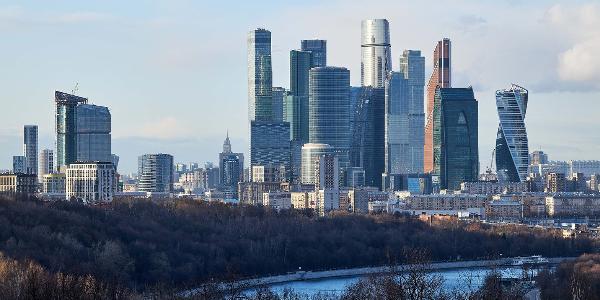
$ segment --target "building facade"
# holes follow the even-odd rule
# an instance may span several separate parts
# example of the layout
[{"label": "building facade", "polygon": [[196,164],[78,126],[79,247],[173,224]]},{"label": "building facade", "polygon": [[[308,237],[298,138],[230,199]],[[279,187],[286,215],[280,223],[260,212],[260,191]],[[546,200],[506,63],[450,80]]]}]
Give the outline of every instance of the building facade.
[{"label": "building facade", "polygon": [[495,152],[496,158],[496,166],[498,177],[500,181],[516,182],[525,182],[528,175],[529,165],[529,156],[528,139],[524,121],[527,108],[528,98],[528,91],[521,87],[513,84],[510,88],[496,91],[496,102],[497,110],[500,122],[497,135]]},{"label": "building facade", "polygon": [[434,119],[433,113],[435,105],[435,96],[438,88],[451,88],[451,43],[449,39],[445,38],[437,43],[436,47],[433,54],[433,71],[427,85],[427,103],[424,147],[424,172],[431,172],[434,170],[433,143]]},{"label": "building facade", "polygon": [[389,22],[385,19],[371,19],[367,20],[363,20],[361,24],[361,86],[370,86],[376,88],[383,88],[385,79],[388,72],[392,70],[391,51],[389,27]]},{"label": "building facade", "polygon": [[37,192],[37,178],[35,174],[13,173],[6,173],[4,174],[0,174],[0,192],[19,193],[33,194]]},{"label": "building facade", "polygon": [[54,168],[54,151],[50,149],[43,149],[39,154],[38,180],[41,182],[43,181],[43,177],[44,175],[54,173],[55,169]]},{"label": "building facade", "polygon": [[290,124],[286,122],[251,121],[250,146],[250,168],[253,166],[266,166],[264,165],[280,166],[290,171],[290,151],[291,147],[290,140]]},{"label": "building facade", "polygon": [[318,174],[316,170],[319,159],[322,155],[334,153],[334,148],[327,144],[308,143],[303,145],[302,150],[301,182],[304,184],[315,184],[318,180],[317,178]]},{"label": "building facade", "polygon": [[243,153],[232,153],[231,143],[228,134],[224,142],[222,151],[219,155],[219,167],[220,177],[219,175],[220,185],[221,189],[228,190],[237,190],[237,183],[243,181],[244,157]]},{"label": "building facade", "polygon": [[45,194],[66,194],[66,174],[62,173],[53,173],[51,174],[47,174],[43,175],[42,186],[42,192]]},{"label": "building facade", "polygon": [[259,121],[263,120],[272,121],[272,75],[271,52],[271,32],[265,29],[259,29],[248,32],[248,102],[249,121],[257,120]]},{"label": "building facade", "polygon": [[72,199],[82,200],[87,203],[102,203],[111,202],[117,190],[117,180],[115,166],[110,162],[76,162],[68,165],[66,169],[66,194],[67,200]]},{"label": "building facade", "polygon": [[77,148],[76,161],[95,161],[112,162],[111,143],[111,115],[107,107],[85,104],[79,104],[76,109],[76,129],[77,135],[76,140]]},{"label": "building facade", "polygon": [[146,154],[138,157],[138,174],[139,178],[138,183],[138,191],[156,193],[171,193],[173,190],[173,183],[174,181],[173,176],[174,172],[173,157],[172,155],[158,153],[160,154]]},{"label": "building facade", "polygon": [[301,51],[307,51],[311,53],[311,67],[323,67],[327,66],[327,40],[311,39],[313,40],[301,40]]},{"label": "building facade", "polygon": [[24,128],[23,153],[25,157],[25,173],[30,174],[38,174],[38,125],[25,125]]},{"label": "building facade", "polygon": [[88,99],[81,97],[57,91],[55,91],[56,117],[56,143],[57,147],[56,158],[56,166],[57,170],[61,170],[61,168],[77,160],[77,107],[78,105],[87,103]]},{"label": "building facade", "polygon": [[439,177],[440,189],[459,190],[461,182],[477,181],[479,172],[478,133],[478,104],[474,96],[472,88],[439,88],[436,93],[433,115],[434,124],[433,137],[434,168],[433,174]]},{"label": "building facade", "polygon": [[546,197],[546,211],[550,217],[557,216],[579,217],[586,216],[600,216],[600,196],[596,194],[591,195],[579,193],[564,193],[562,194],[557,194]]},{"label": "building facade", "polygon": [[13,161],[12,172],[16,174],[26,174],[26,157],[22,155],[18,155],[20,156],[13,156]]}]

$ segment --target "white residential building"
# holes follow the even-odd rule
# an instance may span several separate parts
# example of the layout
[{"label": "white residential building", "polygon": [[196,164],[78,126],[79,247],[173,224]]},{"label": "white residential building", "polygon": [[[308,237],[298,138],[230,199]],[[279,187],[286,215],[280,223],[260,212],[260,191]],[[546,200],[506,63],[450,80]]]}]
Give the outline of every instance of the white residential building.
[{"label": "white residential building", "polygon": [[66,172],[66,199],[80,199],[88,203],[111,202],[117,189],[116,171],[112,162],[79,162],[68,165]]}]

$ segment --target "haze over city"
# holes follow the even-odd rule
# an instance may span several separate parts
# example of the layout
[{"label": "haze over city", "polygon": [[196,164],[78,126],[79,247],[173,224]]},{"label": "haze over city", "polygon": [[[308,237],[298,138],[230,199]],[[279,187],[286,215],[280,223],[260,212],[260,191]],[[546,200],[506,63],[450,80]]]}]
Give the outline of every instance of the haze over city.
[{"label": "haze over city", "polygon": [[479,154],[482,171],[489,165],[498,127],[494,91],[516,83],[529,89],[529,101],[526,122],[530,150],[543,149],[553,160],[598,159],[600,134],[597,128],[600,93],[600,56],[600,5],[593,1],[458,1],[442,6],[436,2],[378,1],[300,1],[289,2],[265,1],[216,3],[205,1],[156,1],[152,3],[113,1],[23,1],[9,3],[2,1],[0,5],[0,33],[3,37],[3,46],[0,50],[0,85],[3,91],[3,125],[0,131],[0,169],[10,169],[12,156],[21,153],[23,124],[39,124],[39,148],[54,148],[54,90],[71,91],[78,82],[77,95],[90,98],[90,102],[109,107],[112,115],[112,152],[120,156],[120,173],[136,171],[138,154],[160,152],[173,154],[177,162],[216,161],[227,129],[235,151],[248,152],[247,93],[247,31],[262,26],[272,31],[273,86],[289,87],[289,49],[299,48],[300,39],[327,39],[328,65],[343,66],[350,70],[351,85],[360,86],[360,40],[361,20],[371,18],[389,19],[392,54],[392,70],[397,70],[402,49],[420,49],[425,59],[425,78],[429,77],[432,69],[431,56],[436,41],[446,37],[452,39],[453,87],[472,86],[479,105]]}]

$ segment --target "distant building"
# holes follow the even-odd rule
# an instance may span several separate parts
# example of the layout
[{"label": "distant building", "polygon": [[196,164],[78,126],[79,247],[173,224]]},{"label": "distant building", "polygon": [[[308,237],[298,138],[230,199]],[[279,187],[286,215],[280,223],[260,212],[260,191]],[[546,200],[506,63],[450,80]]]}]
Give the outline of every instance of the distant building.
[{"label": "distant building", "polygon": [[538,164],[534,165],[534,164],[530,165],[530,175],[535,174],[544,177],[550,173],[555,173],[570,174],[570,167],[568,163],[564,161],[549,161],[545,164]]},{"label": "distant building", "polygon": [[600,216],[600,195],[594,194],[595,195],[576,193],[565,193],[563,194],[557,194],[546,197],[546,208],[547,212],[550,217],[557,216]]},{"label": "distant building", "polygon": [[434,116],[435,99],[438,88],[451,88],[451,43],[449,39],[445,38],[445,39],[438,41],[432,57],[433,67],[433,71],[427,85],[427,103],[425,133],[424,145],[424,172],[430,173],[434,171],[434,152],[433,148],[434,144],[434,139],[433,141],[435,123]]},{"label": "distant building", "polygon": [[252,182],[285,182],[286,178],[287,170],[282,166],[267,165],[265,166],[252,166]]},{"label": "distant building", "polygon": [[474,182],[465,182],[461,183],[460,189],[462,193],[473,194],[481,194],[485,195],[504,194],[523,193],[529,191],[527,182],[504,182],[482,181],[476,181]]},{"label": "distant building", "polygon": [[258,29],[248,32],[248,102],[249,121],[272,121],[272,74],[271,51],[271,32],[265,29]]},{"label": "distant building", "polygon": [[485,212],[486,219],[506,219],[519,220],[523,218],[523,204],[518,201],[514,201],[509,198],[502,198],[498,200],[493,200],[487,203],[486,208],[485,206],[486,214]]},{"label": "distant building", "polygon": [[500,181],[517,182],[524,182],[527,178],[529,166],[529,153],[527,132],[524,121],[528,102],[528,90],[514,84],[508,89],[496,91],[496,102],[497,110],[500,122],[497,135],[495,152],[497,173]]},{"label": "distant building", "polygon": [[76,109],[76,117],[77,121],[76,126],[77,138],[77,161],[95,161],[112,162],[111,143],[111,115],[107,107],[85,104],[79,104]]},{"label": "distant building", "polygon": [[543,152],[544,151],[538,150],[540,151],[533,151],[530,155],[530,164],[533,165],[546,164],[549,162],[548,155]]},{"label": "distant building", "polygon": [[62,194],[64,198],[66,191],[66,174],[62,173],[54,173],[50,174],[44,174],[42,177],[42,192],[45,194]]},{"label": "distant building", "polygon": [[279,87],[273,87],[272,90],[272,120],[276,122],[283,122],[284,120],[283,115],[284,117],[284,99],[287,95],[287,92],[285,88]]},{"label": "distant building", "polygon": [[330,212],[335,210],[339,210],[340,204],[339,200],[340,200],[340,189],[326,189],[322,190],[315,191],[316,195],[316,210],[318,214],[322,216]]},{"label": "distant building", "polygon": [[294,209],[316,209],[317,198],[316,200],[317,194],[313,191],[310,192],[306,191],[302,191],[304,192],[291,192],[290,194],[291,200],[291,204]]},{"label": "distant building", "polygon": [[138,157],[138,174],[139,178],[138,183],[138,191],[144,192],[161,193],[171,193],[173,190],[173,176],[174,172],[173,161],[173,155],[158,153],[160,154],[146,154]]},{"label": "distant building", "polygon": [[0,174],[0,192],[21,193],[33,194],[33,193],[37,192],[37,178],[35,174],[11,173],[7,173],[3,174]]},{"label": "distant building", "polygon": [[311,67],[323,67],[327,66],[327,40],[312,39],[314,40],[301,40],[301,51],[311,52]]},{"label": "distant building", "polygon": [[26,166],[25,164],[25,173],[30,174],[38,174],[38,125],[25,125],[24,128],[23,154],[25,157]]},{"label": "distant building", "polygon": [[16,174],[26,174],[26,157],[24,156],[13,156],[13,165],[12,172]]},{"label": "distant building", "polygon": [[370,86],[376,88],[383,88],[385,79],[388,72],[392,70],[391,51],[389,25],[387,19],[371,19],[367,20],[363,20],[361,24],[361,86]]},{"label": "distant building", "polygon": [[474,214],[484,216],[485,214],[485,206],[488,201],[488,197],[483,195],[457,194],[432,194],[430,195],[411,195],[402,199],[405,203],[406,207],[403,211],[414,215],[423,214],[431,215],[435,214],[448,215],[460,215],[464,213]]},{"label": "distant building", "polygon": [[96,203],[111,202],[117,189],[116,171],[112,162],[79,162],[70,164],[66,170],[66,195],[67,199],[75,199],[82,200],[87,203]]},{"label": "distant building", "polygon": [[433,192],[432,178],[431,174],[418,174],[384,174],[383,179],[383,187],[384,191],[392,192],[393,191],[407,191],[413,194],[429,194]]},{"label": "distant building", "polygon": [[546,177],[545,192],[550,193],[557,193],[566,192],[568,191],[567,186],[567,180],[564,173],[557,173],[553,172],[546,175]]},{"label": "distant building", "polygon": [[572,160],[567,162],[569,169],[569,174],[582,173],[586,178],[590,178],[594,174],[600,174],[600,160]]},{"label": "distant building", "polygon": [[56,141],[57,149],[56,158],[57,170],[61,170],[61,168],[77,160],[77,107],[78,105],[87,103],[88,99],[81,97],[57,91],[55,91],[56,117]]},{"label": "distant building", "polygon": [[434,175],[439,176],[441,189],[458,190],[462,182],[477,181],[479,172],[478,133],[478,104],[474,96],[472,88],[439,88],[435,95],[435,103],[433,113],[434,126],[433,133]]},{"label": "distant building", "polygon": [[288,209],[292,208],[292,205],[290,192],[263,192],[263,198],[262,205],[275,209],[275,210]]},{"label": "distant building", "polygon": [[226,190],[237,190],[237,183],[243,181],[244,157],[243,153],[236,153],[232,152],[231,143],[228,134],[223,144],[223,149],[219,156],[220,188]]},{"label": "distant building", "polygon": [[39,154],[39,155],[38,178],[39,182],[43,182],[43,177],[44,175],[54,173],[54,151],[49,149],[43,149]]},{"label": "distant building", "polygon": [[276,192],[280,191],[289,192],[289,183],[275,182],[238,182],[238,199],[240,204],[258,205],[263,203],[263,194],[267,192]]},{"label": "distant building", "polygon": [[594,174],[590,176],[589,186],[590,190],[595,191],[600,191],[600,174]]},{"label": "distant building", "polygon": [[302,148],[301,180],[302,184],[314,184],[318,181],[316,169],[320,156],[325,154],[329,154],[334,153],[334,148],[327,144],[306,143]]},{"label": "distant building", "polygon": [[250,144],[250,167],[264,165],[283,166],[286,170],[290,171],[290,151],[291,147],[290,140],[290,125],[286,122],[275,122],[251,121]]},{"label": "distant building", "polygon": [[339,190],[339,184],[340,180],[339,171],[339,163],[338,159],[336,155],[332,153],[320,155],[315,163],[315,171],[316,175],[315,190]]},{"label": "distant building", "polygon": [[366,185],[365,180],[365,172],[363,168],[361,167],[350,167],[346,169],[345,176],[346,181],[345,184],[348,187],[363,187]]}]

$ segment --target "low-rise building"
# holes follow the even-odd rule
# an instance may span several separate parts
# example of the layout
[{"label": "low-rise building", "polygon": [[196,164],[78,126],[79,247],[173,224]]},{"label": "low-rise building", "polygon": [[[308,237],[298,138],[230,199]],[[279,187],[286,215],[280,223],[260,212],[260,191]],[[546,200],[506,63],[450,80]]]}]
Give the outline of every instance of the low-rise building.
[{"label": "low-rise building", "polygon": [[317,198],[316,209],[319,214],[322,215],[334,210],[339,210],[340,206],[339,199],[339,193],[340,193],[339,189],[324,189],[326,190],[321,190],[314,192],[317,194]]},{"label": "low-rise building", "polygon": [[116,170],[112,162],[77,162],[69,165],[66,169],[66,199],[77,199],[82,200],[87,203],[94,203],[111,202],[117,190]]},{"label": "low-rise building", "polygon": [[0,192],[25,193],[32,194],[37,192],[37,176],[34,174],[12,173],[5,173],[0,175]]},{"label": "low-rise building", "polygon": [[46,174],[42,176],[42,192],[46,194],[65,194],[66,190],[66,174],[62,173],[49,173],[51,174]]},{"label": "low-rise building", "polygon": [[306,191],[308,192],[291,192],[290,195],[291,200],[291,204],[294,209],[316,209],[316,193],[314,192],[310,192]]},{"label": "low-rise building", "polygon": [[500,200],[501,198],[508,199],[519,202],[523,205],[523,217],[530,218],[538,218],[546,216],[546,194],[542,193],[523,193],[519,194],[505,195],[500,195],[494,196],[494,200]]},{"label": "low-rise building", "polygon": [[499,194],[508,194],[528,192],[528,184],[525,182],[503,182],[503,183],[491,181],[478,181],[474,182],[465,182],[461,183],[461,193],[474,194],[490,195]]},{"label": "low-rise building", "polygon": [[504,198],[504,197],[498,200],[492,200],[486,204],[486,211],[485,215],[487,219],[508,219],[519,220],[523,218],[523,205],[521,202],[512,200],[509,198]]},{"label": "low-rise building", "polygon": [[267,206],[277,210],[285,209],[289,209],[292,207],[291,196],[290,192],[264,192],[263,195],[263,203],[262,201],[263,206]]},{"label": "low-rise building", "polygon": [[556,194],[546,197],[546,210],[549,216],[600,216],[600,195],[596,194],[568,193],[563,193],[561,194]]},{"label": "low-rise building", "polygon": [[256,205],[262,204],[263,200],[263,193],[268,192],[280,191],[284,191],[289,192],[289,183],[283,182],[238,182],[238,199],[241,204],[245,204]]}]

